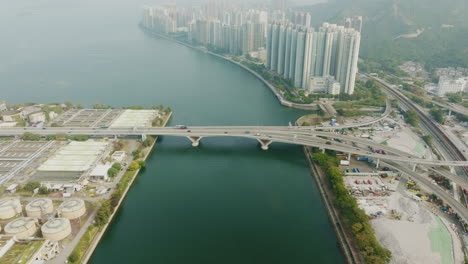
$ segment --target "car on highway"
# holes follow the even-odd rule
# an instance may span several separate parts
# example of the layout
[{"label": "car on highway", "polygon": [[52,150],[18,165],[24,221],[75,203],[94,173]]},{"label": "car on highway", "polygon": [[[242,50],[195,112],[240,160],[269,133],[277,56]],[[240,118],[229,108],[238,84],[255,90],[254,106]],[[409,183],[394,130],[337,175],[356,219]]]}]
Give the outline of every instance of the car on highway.
[{"label": "car on highway", "polygon": [[243,132],[246,134],[250,134],[252,132],[248,131]]},{"label": "car on highway", "polygon": [[260,136],[260,133],[255,133],[255,136]]},{"label": "car on highway", "polygon": [[187,129],[187,126],[183,125],[176,125],[175,128],[178,129]]}]

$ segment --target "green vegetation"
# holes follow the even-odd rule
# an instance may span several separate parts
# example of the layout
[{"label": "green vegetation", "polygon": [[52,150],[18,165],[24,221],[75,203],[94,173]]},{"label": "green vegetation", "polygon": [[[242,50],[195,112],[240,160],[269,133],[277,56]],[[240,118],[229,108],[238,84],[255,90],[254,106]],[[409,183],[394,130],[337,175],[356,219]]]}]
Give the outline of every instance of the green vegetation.
[{"label": "green vegetation", "polygon": [[112,178],[116,176],[118,173],[120,171],[115,168],[111,167],[112,168],[109,168],[107,172],[108,176]]},{"label": "green vegetation", "polygon": [[445,115],[444,110],[443,110],[439,108],[432,108],[429,113],[438,123],[443,124],[445,123]]},{"label": "green vegetation", "polygon": [[88,135],[76,135],[72,136],[68,136],[67,139],[78,141],[86,141],[90,138],[89,137]]},{"label": "green vegetation", "polygon": [[104,104],[100,102],[97,102],[93,104],[93,109],[114,109],[114,107],[107,105]]},{"label": "green vegetation", "polygon": [[0,260],[0,264],[24,264],[28,262],[30,258],[34,255],[40,247],[44,241],[21,241],[15,243],[5,254]]},{"label": "green vegetation", "polygon": [[119,163],[114,163],[112,166],[112,168],[114,168],[118,170],[121,170],[122,169],[122,165]]},{"label": "green vegetation", "polygon": [[143,141],[142,144],[143,147],[150,147],[154,142],[154,138],[150,136],[147,136],[146,140]]},{"label": "green vegetation", "polygon": [[46,188],[48,187],[44,187],[43,186],[39,187],[38,193],[44,195],[45,195],[50,193],[49,189]]},{"label": "green vegetation", "polygon": [[[407,0],[403,1],[385,0],[331,0],[321,4],[305,6],[302,10],[312,12],[313,25],[318,25],[324,21],[340,23],[344,17],[360,15],[364,20],[360,55],[364,60],[374,62],[367,68],[360,67],[361,71],[375,72],[377,68],[397,75],[402,72],[395,66],[409,60],[424,63],[425,67],[429,70],[439,67],[452,66],[468,67],[468,51],[465,46],[468,41],[468,16],[466,16],[466,0],[452,0],[448,1],[430,0]],[[404,34],[415,33],[418,29],[423,31],[419,36],[411,38],[399,37]]]},{"label": "green vegetation", "polygon": [[76,263],[80,263],[82,257],[85,252],[89,247],[99,229],[99,228],[94,225],[90,225],[85,233],[80,240],[75,248],[69,256],[67,260],[68,260],[68,262],[72,264]]},{"label": "green vegetation", "polygon": [[22,136],[21,139],[27,141],[37,141],[41,140],[41,136],[39,135],[33,134],[29,132],[25,132]]},{"label": "green vegetation", "polygon": [[407,110],[403,115],[405,119],[406,122],[414,127],[417,127],[419,124],[419,118],[417,114],[412,110]]},{"label": "green vegetation", "polygon": [[459,93],[447,93],[449,94],[444,95],[448,98],[449,102],[456,103],[461,103],[463,99],[463,94]]},{"label": "green vegetation", "polygon": [[312,157],[313,161],[320,165],[320,166],[325,173],[335,196],[334,202],[340,213],[340,218],[349,231],[350,230],[354,238],[354,240],[364,259],[366,264],[376,264],[387,263],[391,258],[391,252],[381,246],[375,237],[374,231],[366,214],[360,209],[359,209],[356,201],[349,193],[344,184],[343,177],[338,167],[339,162],[337,158],[328,154],[318,152],[313,154]]},{"label": "green vegetation", "polygon": [[27,192],[33,192],[33,191],[41,186],[39,182],[29,182],[27,183],[26,183],[24,187],[22,189]]},{"label": "green vegetation", "polygon": [[137,150],[132,151],[132,155],[134,160],[138,159],[140,156],[141,152],[138,148]]},{"label": "green vegetation", "polygon": [[135,171],[139,169],[140,169],[140,165],[137,161],[133,161],[129,166],[128,170],[129,169],[131,171]]}]

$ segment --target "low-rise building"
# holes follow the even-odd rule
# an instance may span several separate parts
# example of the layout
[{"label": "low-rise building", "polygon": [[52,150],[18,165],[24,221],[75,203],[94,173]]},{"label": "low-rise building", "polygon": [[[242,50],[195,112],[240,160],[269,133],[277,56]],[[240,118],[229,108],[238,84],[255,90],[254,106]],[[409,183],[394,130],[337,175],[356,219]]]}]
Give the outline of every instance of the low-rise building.
[{"label": "low-rise building", "polygon": [[46,120],[46,116],[44,112],[42,111],[37,111],[39,112],[30,113],[28,116],[28,120],[30,123],[34,123],[45,122]]},{"label": "low-rise building", "polygon": [[0,100],[0,111],[6,111],[7,110],[7,106],[5,101],[4,100]]},{"label": "low-rise building", "polygon": [[42,111],[41,107],[37,106],[26,106],[25,108],[24,106],[22,110],[21,108],[21,115],[23,119],[27,119],[30,114],[37,112]]},{"label": "low-rise building", "polygon": [[0,113],[1,117],[4,122],[14,122],[16,119],[21,117],[20,112],[18,111],[4,111]]},{"label": "low-rise building", "polygon": [[340,83],[337,81],[331,76],[327,76],[325,77],[314,77],[310,78],[309,85],[309,92],[314,93],[325,93],[329,94],[336,95],[340,93]]},{"label": "low-rise building", "polygon": [[89,176],[91,180],[101,180],[105,181],[108,180],[108,171],[112,166],[112,164],[111,163],[108,163],[104,164],[99,164],[90,172]]},{"label": "low-rise building", "polygon": [[440,77],[437,91],[437,95],[439,96],[443,96],[448,93],[454,93],[463,92],[467,90],[468,90],[468,77],[466,77],[454,78],[446,76],[442,76],[444,77]]},{"label": "low-rise building", "polygon": [[113,161],[120,163],[123,162],[126,156],[125,152],[123,151],[115,151],[112,155],[111,157]]}]

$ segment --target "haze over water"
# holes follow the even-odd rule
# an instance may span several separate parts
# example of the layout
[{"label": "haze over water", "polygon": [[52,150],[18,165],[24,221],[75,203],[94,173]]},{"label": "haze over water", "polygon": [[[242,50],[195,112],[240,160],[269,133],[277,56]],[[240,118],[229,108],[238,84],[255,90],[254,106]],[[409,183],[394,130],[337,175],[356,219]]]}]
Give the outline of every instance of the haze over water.
[{"label": "haze over water", "polygon": [[[118,214],[95,253],[91,263],[286,263],[339,263],[343,262],[336,240],[300,147],[274,143],[267,152],[261,150],[255,141],[236,138],[205,138],[199,148],[192,148],[188,138],[163,137],[147,163],[148,168],[137,179]],[[88,106],[98,101],[115,106],[164,104],[175,110],[171,124],[200,125],[287,125],[305,112],[281,107],[270,91],[252,76],[234,65],[168,41],[147,36],[137,26],[143,5],[158,2],[126,0],[106,1],[36,0],[14,1],[0,0],[0,98],[12,103],[33,101],[40,103],[70,100]]]}]

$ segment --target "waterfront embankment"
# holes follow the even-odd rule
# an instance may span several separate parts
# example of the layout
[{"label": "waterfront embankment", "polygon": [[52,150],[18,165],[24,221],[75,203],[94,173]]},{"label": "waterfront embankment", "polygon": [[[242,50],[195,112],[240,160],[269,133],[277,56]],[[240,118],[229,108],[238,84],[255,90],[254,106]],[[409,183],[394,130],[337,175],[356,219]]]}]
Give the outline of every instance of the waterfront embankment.
[{"label": "waterfront embankment", "polygon": [[[90,245],[81,258],[80,263],[84,264],[88,263],[100,241],[107,230],[112,221],[119,210],[122,203],[126,197],[128,192],[136,178],[138,177],[139,173],[141,169],[136,170],[134,175],[131,179],[129,183],[123,193],[113,213],[109,217],[109,221],[102,228],[94,237]],[[149,150],[143,158],[145,162],[153,150],[156,146],[158,137],[155,137],[155,139],[149,148]],[[170,112],[165,119],[162,126],[165,127],[170,120],[173,112]]]},{"label": "waterfront embankment", "polygon": [[152,31],[147,29],[142,26],[140,26],[144,31],[152,35],[166,39],[196,50],[225,60],[242,68],[252,74],[269,88],[277,98],[281,105],[288,107],[304,110],[318,110],[318,104],[302,104],[296,103],[286,100],[282,94],[276,89],[276,87],[269,82],[259,74],[253,70],[239,62],[236,61],[228,57],[209,51],[204,48],[195,46],[185,42],[176,39],[169,36]]},{"label": "waterfront embankment", "polygon": [[340,219],[339,214],[333,204],[333,194],[331,190],[326,181],[326,178],[319,167],[312,161],[311,156],[312,154],[309,147],[304,146],[303,149],[309,166],[313,177],[316,183],[317,188],[321,196],[326,210],[331,223],[337,235],[339,246],[342,251],[345,258],[346,262],[350,264],[354,264],[363,263],[362,259],[359,254],[357,249],[354,248],[351,239],[347,234]]}]

